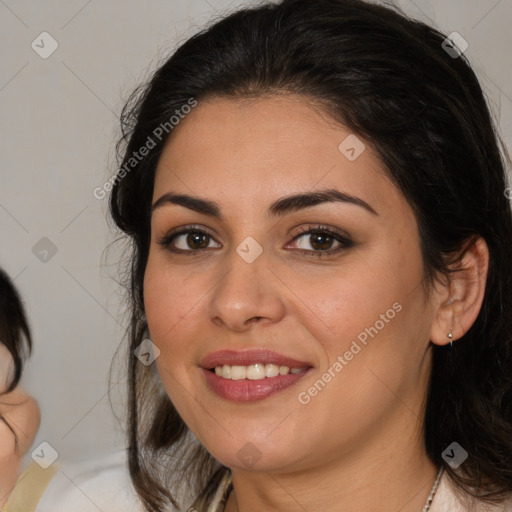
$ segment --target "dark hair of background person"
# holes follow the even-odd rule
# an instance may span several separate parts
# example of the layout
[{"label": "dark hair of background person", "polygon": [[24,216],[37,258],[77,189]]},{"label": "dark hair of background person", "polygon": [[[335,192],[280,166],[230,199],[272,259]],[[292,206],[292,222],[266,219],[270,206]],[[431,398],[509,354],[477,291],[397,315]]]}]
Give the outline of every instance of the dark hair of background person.
[{"label": "dark hair of background person", "polygon": [[[30,355],[32,348],[32,341],[29,327],[21,299],[16,289],[8,275],[0,268],[0,343],[4,345],[8,350],[13,360],[13,368],[12,379],[9,383],[6,389],[0,392],[0,402],[1,396],[14,390],[18,384],[21,378],[23,369],[23,363],[26,356]],[[14,435],[16,446],[18,446],[19,441],[17,432],[0,411],[0,421],[4,422]],[[1,386],[5,385],[2,381]]]},{"label": "dark hair of background person", "polygon": [[26,356],[30,355],[32,348],[32,341],[30,331],[22,301],[16,289],[8,275],[4,271],[0,269],[0,343],[4,345],[8,350],[13,360],[14,368],[13,377],[5,392],[10,392],[17,386],[21,378],[23,369],[23,363]]},{"label": "dark hair of background person", "polygon": [[[116,147],[123,167],[159,125],[168,121],[192,97],[199,101],[217,97],[240,99],[296,94],[370,143],[387,168],[388,174],[413,208],[419,229],[424,267],[424,286],[428,294],[438,279],[446,279],[463,252],[479,235],[489,244],[490,260],[485,295],[480,313],[469,331],[451,346],[433,346],[433,360],[424,421],[424,438],[428,455],[439,468],[442,464],[458,488],[490,502],[500,501],[512,487],[512,220],[510,204],[506,196],[505,148],[497,132],[479,82],[464,55],[454,59],[441,47],[446,35],[419,21],[408,18],[400,9],[353,0],[286,0],[242,9],[212,23],[180,46],[127,101],[121,117],[122,136]],[[116,225],[128,236],[130,254],[125,276],[131,315],[129,334],[129,465],[132,481],[148,510],[160,511],[169,503],[179,506],[171,491],[173,483],[193,482],[191,492],[211,493],[225,469],[193,438],[163,389],[154,366],[144,367],[132,353],[149,334],[143,303],[143,281],[150,243],[150,219],[155,170],[164,145],[165,138],[124,176],[118,174],[110,198],[110,211]],[[457,471],[443,463],[442,452],[455,440],[470,454]]]}]

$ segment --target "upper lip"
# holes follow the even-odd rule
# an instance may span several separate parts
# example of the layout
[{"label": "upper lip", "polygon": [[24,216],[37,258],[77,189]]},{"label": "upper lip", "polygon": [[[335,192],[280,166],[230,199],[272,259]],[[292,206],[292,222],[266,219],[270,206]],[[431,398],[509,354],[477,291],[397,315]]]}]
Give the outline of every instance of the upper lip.
[{"label": "upper lip", "polygon": [[207,369],[211,369],[217,366],[229,365],[232,366],[247,366],[258,363],[267,364],[275,364],[281,366],[287,366],[290,368],[300,368],[312,366],[308,362],[300,361],[290,357],[271,351],[263,349],[253,349],[244,351],[228,350],[222,350],[209,353],[200,361],[199,366]]}]

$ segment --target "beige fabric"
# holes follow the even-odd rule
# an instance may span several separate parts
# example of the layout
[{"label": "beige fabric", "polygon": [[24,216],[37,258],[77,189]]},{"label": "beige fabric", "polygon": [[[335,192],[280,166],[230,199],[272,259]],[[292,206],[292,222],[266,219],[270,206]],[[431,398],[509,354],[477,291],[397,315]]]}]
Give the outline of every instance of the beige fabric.
[{"label": "beige fabric", "polygon": [[21,475],[17,483],[5,505],[0,512],[31,512],[35,511],[41,497],[49,483],[57,471],[58,467],[54,465],[46,469],[42,469],[39,465],[33,462]]}]

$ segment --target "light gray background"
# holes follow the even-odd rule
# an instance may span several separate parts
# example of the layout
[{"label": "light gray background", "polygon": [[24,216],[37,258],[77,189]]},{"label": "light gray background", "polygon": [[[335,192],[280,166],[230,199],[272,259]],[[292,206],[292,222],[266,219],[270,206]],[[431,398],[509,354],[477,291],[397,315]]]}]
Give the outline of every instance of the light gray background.
[{"label": "light gray background", "polygon": [[[175,45],[196,31],[213,16],[241,5],[241,1],[213,0],[163,1],[79,0],[57,1],[0,0],[0,47],[3,53],[0,74],[1,143],[0,164],[0,264],[13,277],[24,298],[36,345],[22,384],[38,399],[42,412],[42,424],[33,447],[46,440],[58,451],[61,459],[69,461],[99,455],[125,445],[123,433],[113,416],[107,394],[108,368],[123,335],[123,320],[119,287],[114,280],[119,250],[104,251],[114,235],[106,220],[108,202],[95,199],[92,192],[115,172],[114,144],[118,135],[118,114],[129,93]],[[481,79],[507,146],[512,148],[512,73],[511,69],[512,37],[512,0],[404,0],[398,3],[406,12],[437,25],[446,34],[457,31],[470,43],[466,53]],[[52,55],[44,60],[30,47],[33,40],[45,30],[60,44]],[[43,237],[50,238],[58,252],[44,264],[34,254],[32,248]],[[113,391],[117,412],[121,414],[125,380],[119,377]]]}]

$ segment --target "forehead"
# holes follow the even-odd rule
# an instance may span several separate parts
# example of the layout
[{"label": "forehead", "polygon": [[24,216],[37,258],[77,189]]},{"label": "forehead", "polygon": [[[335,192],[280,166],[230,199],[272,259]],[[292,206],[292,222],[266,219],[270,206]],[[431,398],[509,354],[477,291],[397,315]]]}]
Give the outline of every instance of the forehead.
[{"label": "forehead", "polygon": [[275,197],[296,192],[312,191],[319,188],[336,188],[361,197],[367,202],[376,204],[383,203],[383,195],[389,200],[404,201],[400,193],[391,182],[382,163],[370,146],[347,127],[335,122],[317,106],[301,96],[288,95],[263,97],[249,100],[230,99],[213,97],[199,103],[172,131],[159,161],[155,179],[154,199],[170,190],[205,196],[228,202],[270,201]]}]

